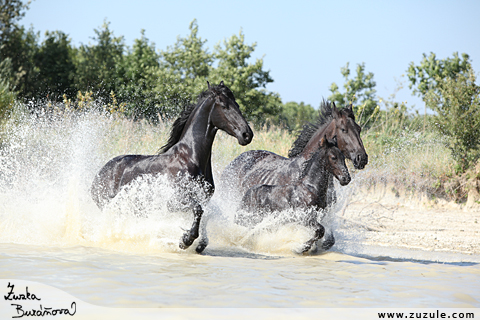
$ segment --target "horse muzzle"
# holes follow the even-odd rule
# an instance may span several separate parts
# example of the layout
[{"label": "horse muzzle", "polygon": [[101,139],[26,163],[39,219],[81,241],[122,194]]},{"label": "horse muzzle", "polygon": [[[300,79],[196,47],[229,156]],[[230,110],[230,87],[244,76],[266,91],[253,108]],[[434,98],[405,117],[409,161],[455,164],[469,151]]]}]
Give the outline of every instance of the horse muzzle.
[{"label": "horse muzzle", "polygon": [[254,135],[252,130],[249,127],[248,129],[250,130],[244,131],[241,135],[237,135],[237,139],[239,144],[243,146],[248,145],[252,140]]},{"label": "horse muzzle", "polygon": [[368,164],[368,155],[365,153],[364,155],[358,154],[354,157],[353,158],[353,164],[355,168],[360,170],[365,168],[366,164]]},{"label": "horse muzzle", "polygon": [[340,177],[340,179],[338,179],[341,186],[344,186],[349,184],[351,180],[351,178],[350,173],[349,175],[348,173]]}]

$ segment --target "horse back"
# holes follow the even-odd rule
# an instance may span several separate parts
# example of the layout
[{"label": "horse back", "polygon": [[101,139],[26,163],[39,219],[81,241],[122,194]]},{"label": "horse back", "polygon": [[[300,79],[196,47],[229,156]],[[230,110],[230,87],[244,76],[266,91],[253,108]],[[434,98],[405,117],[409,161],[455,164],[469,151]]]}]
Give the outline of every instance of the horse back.
[{"label": "horse back", "polygon": [[125,169],[130,166],[147,157],[149,157],[144,155],[121,155],[112,159],[105,164],[94,178],[91,188],[91,192],[93,199],[101,209],[110,199],[115,197],[123,184],[122,181],[124,177]]},{"label": "horse back", "polygon": [[257,185],[247,190],[242,200],[242,209],[252,212],[258,210],[269,212],[280,211],[288,209],[304,209],[313,206],[318,207],[318,197],[315,191],[301,183],[292,183],[294,184],[280,185]]},{"label": "horse back", "polygon": [[287,184],[298,178],[298,173],[301,167],[297,159],[291,158],[287,158],[271,152],[262,150],[251,150],[243,153],[229,164],[225,169],[221,178],[222,184],[233,192],[239,192],[242,194],[254,186],[262,184],[268,185]]}]

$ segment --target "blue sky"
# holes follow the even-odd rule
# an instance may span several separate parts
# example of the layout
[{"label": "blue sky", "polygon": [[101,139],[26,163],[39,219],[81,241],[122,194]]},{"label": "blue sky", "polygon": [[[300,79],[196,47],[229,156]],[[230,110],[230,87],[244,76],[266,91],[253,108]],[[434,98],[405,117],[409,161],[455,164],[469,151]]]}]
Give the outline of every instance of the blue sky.
[{"label": "blue sky", "polygon": [[141,29],[146,29],[146,37],[155,43],[157,50],[163,50],[175,43],[178,36],[188,36],[190,21],[197,19],[200,38],[207,40],[207,47],[212,51],[215,44],[243,30],[247,44],[258,43],[252,58],[264,58],[264,70],[268,70],[275,81],[266,88],[279,93],[283,102],[294,101],[308,103],[317,108],[322,98],[330,96],[329,86],[335,81],[342,88],[343,80],[339,69],[349,62],[353,74],[357,64],[364,62],[367,72],[373,72],[378,96],[385,99],[394,92],[399,82],[404,84],[404,88],[398,92],[395,101],[407,101],[407,106],[423,110],[423,101],[411,94],[405,74],[410,62],[420,63],[423,54],[433,52],[441,59],[452,56],[453,52],[468,53],[478,76],[480,69],[480,1],[405,0],[401,1],[255,1],[248,0],[234,1],[169,1],[137,0],[133,1],[117,0],[34,0],[21,23],[41,32],[59,30],[69,35],[75,45],[91,43],[95,28],[99,28],[105,19],[110,22],[110,28],[116,36],[124,36],[127,45],[131,45],[134,39],[139,38]]}]

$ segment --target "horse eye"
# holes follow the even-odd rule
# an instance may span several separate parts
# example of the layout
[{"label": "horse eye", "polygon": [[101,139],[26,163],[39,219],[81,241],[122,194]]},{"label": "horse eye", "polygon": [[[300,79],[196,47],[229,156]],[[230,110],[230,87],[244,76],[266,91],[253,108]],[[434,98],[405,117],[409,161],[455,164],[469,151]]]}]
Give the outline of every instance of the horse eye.
[{"label": "horse eye", "polygon": [[344,134],[346,131],[346,129],[345,128],[341,128],[341,130]]}]

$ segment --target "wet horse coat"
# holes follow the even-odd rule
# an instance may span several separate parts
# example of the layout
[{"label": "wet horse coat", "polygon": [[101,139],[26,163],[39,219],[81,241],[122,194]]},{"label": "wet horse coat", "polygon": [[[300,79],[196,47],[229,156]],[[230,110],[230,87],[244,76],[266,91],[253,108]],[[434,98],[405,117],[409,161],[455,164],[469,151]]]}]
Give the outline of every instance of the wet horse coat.
[{"label": "wet horse coat", "polygon": [[[320,140],[325,136],[330,140],[335,136],[339,148],[346,158],[352,160],[355,168],[363,169],[368,162],[368,157],[360,137],[361,128],[355,121],[351,105],[340,110],[336,108],[335,104],[323,101],[320,108],[319,116],[316,122],[306,124],[293,145],[288,158],[263,150],[255,150],[244,152],[230,163],[223,172],[221,178],[221,185],[227,197],[234,201],[240,201],[247,190],[256,185],[285,185],[290,184],[298,179],[306,162],[308,162],[318,149]],[[333,183],[333,179],[330,175],[328,180],[329,190],[327,196],[327,206],[335,201],[335,193]],[[334,244],[333,234],[328,233],[329,240],[323,244],[326,251]]]},{"label": "wet horse coat", "polygon": [[[224,85],[223,81],[217,86],[208,85],[208,89],[200,95],[197,104],[187,107],[179,118],[174,122],[168,143],[155,155],[122,155],[112,159],[101,169],[94,179],[91,189],[92,198],[101,209],[114,198],[122,188],[143,175],[152,175],[165,174],[174,184],[186,179],[202,187],[210,198],[214,191],[214,184],[211,165],[211,151],[216,132],[220,129],[237,138],[239,144],[246,145],[252,141],[253,132],[242,115],[233,95],[229,88]],[[184,249],[190,246],[199,235],[199,226],[203,211],[200,198],[194,191],[188,188],[188,184],[184,184],[187,189],[182,191],[182,204],[191,208],[194,214],[194,221],[190,230],[185,233],[180,242],[180,247]],[[200,243],[197,248],[198,253],[204,250],[207,243]]]},{"label": "wet horse coat", "polygon": [[[327,198],[328,180],[330,174],[340,181],[340,185],[347,185],[351,179],[347,168],[345,164],[345,158],[336,145],[336,141],[328,141],[326,137],[319,142],[320,149],[307,161],[299,179],[289,184],[283,185],[257,185],[247,190],[241,201],[240,208],[240,212],[236,217],[240,224],[257,224],[267,215],[274,215],[281,211],[289,209],[301,209],[308,212],[307,218],[303,221],[296,221],[314,229],[315,233],[314,237],[304,245],[302,252],[308,251],[316,241],[323,237],[325,229],[317,220],[317,216],[319,211],[327,206]],[[242,217],[241,214],[244,211],[251,213]]]}]

